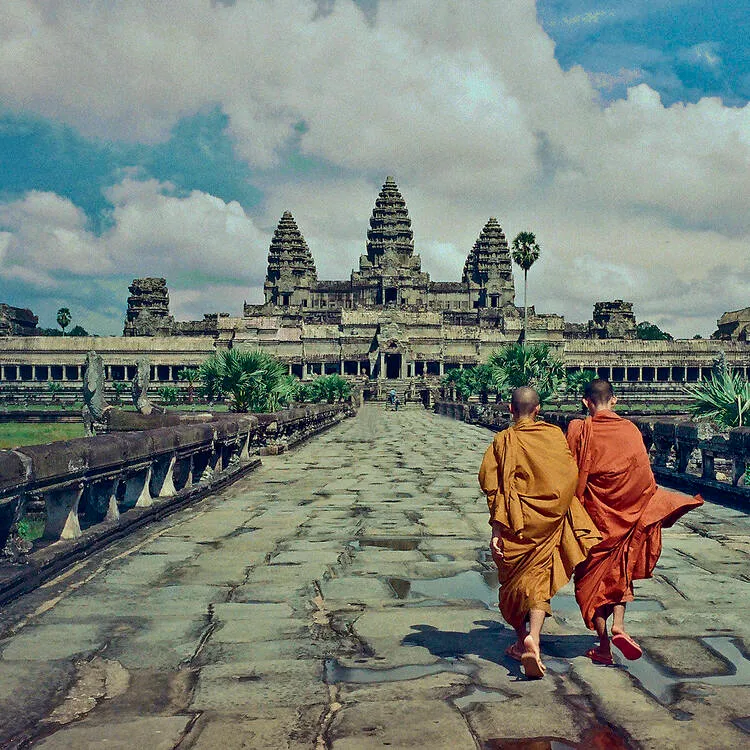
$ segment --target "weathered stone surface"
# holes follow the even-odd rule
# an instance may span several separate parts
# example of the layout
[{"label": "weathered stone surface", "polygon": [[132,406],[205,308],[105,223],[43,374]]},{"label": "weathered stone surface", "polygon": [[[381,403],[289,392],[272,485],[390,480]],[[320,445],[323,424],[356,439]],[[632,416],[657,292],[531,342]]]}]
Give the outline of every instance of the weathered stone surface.
[{"label": "weathered stone surface", "polygon": [[17,336],[30,336],[37,335],[37,329],[38,317],[29,309],[15,307],[2,303],[0,306],[0,337]]},{"label": "weathered stone surface", "polygon": [[[607,723],[623,747],[690,750],[743,746],[750,681],[750,612],[747,595],[748,514],[708,503],[664,534],[664,551],[654,579],[639,583],[626,619],[647,653],[642,660],[610,668],[594,666],[583,655],[595,638],[583,628],[569,585],[553,601],[542,644],[548,675],[540,682],[523,681],[518,664],[503,655],[513,636],[496,610],[496,575],[486,553],[488,534],[486,503],[476,490],[476,468],[491,432],[417,410],[394,413],[367,406],[353,419],[288,454],[266,458],[257,472],[200,505],[118,544],[5,610],[0,624],[0,745],[22,735],[31,747],[138,747],[251,748],[308,748],[431,747],[469,750],[512,738],[553,737],[570,744],[589,741]],[[38,733],[45,718],[78,715],[76,720],[43,739]],[[108,689],[107,663],[121,679],[115,690]]]}]

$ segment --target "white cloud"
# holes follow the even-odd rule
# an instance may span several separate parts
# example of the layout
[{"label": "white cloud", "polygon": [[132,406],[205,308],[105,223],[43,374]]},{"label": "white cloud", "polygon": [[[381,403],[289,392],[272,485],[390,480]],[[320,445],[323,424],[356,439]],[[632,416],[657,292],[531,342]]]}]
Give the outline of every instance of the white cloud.
[{"label": "white cloud", "polygon": [[[257,228],[237,202],[227,202],[197,190],[184,197],[173,195],[173,186],[153,180],[140,181],[127,177],[107,191],[113,205],[112,226],[99,236],[92,232],[82,211],[66,199],[51,193],[31,192],[20,199],[0,205],[0,251],[3,261],[0,271],[0,280],[55,291],[68,288],[66,293],[80,295],[82,288],[90,287],[98,305],[104,297],[101,288],[113,277],[120,279],[120,298],[127,295],[126,286],[131,278],[145,276],[163,276],[168,279],[177,314],[199,319],[203,312],[228,311],[238,314],[248,287],[262,286],[270,236]],[[123,304],[116,316],[123,320],[125,311]],[[70,275],[78,279],[70,285]]]},{"label": "white cloud", "polygon": [[[716,98],[665,107],[654,90],[643,84],[630,87],[627,98],[602,107],[596,87],[637,82],[636,71],[621,70],[614,79],[590,78],[579,66],[563,72],[554,56],[554,45],[538,23],[534,0],[471,0],[425,4],[419,0],[382,0],[370,20],[349,0],[339,0],[323,15],[313,0],[219,3],[197,0],[145,4],[138,1],[72,3],[65,0],[15,0],[0,8],[0,96],[8,106],[62,120],[91,136],[149,142],[165,138],[178,118],[217,103],[228,115],[239,154],[264,175],[257,180],[267,199],[256,221],[268,232],[287,207],[295,215],[316,257],[321,276],[347,277],[364,246],[368,215],[385,174],[394,174],[407,199],[424,268],[439,278],[450,272],[458,279],[464,258],[489,216],[497,215],[509,238],[522,229],[535,230],[547,249],[536,279],[539,303],[570,315],[606,295],[656,300],[665,309],[689,309],[662,277],[686,284],[707,284],[720,267],[746,269],[750,222],[745,200],[750,191],[750,107],[728,108]],[[166,186],[126,179],[112,189],[115,227],[99,239],[89,233],[79,210],[54,196],[28,196],[22,204],[39,226],[22,228],[21,204],[11,203],[15,228],[6,255],[21,241],[39,260],[48,275],[75,261],[83,273],[105,274],[114,266],[133,275],[165,274],[174,290],[232,277],[257,290],[265,270],[266,237],[238,206],[199,192],[178,198]],[[595,289],[580,287],[581,303],[558,286],[581,257],[596,266],[617,260],[617,268]],[[304,156],[326,163],[335,177],[306,182],[296,173],[275,170],[281,151],[295,138]],[[725,308],[744,306],[740,292],[716,289],[715,309],[700,317],[703,333]],[[715,48],[699,45],[690,52],[707,65],[719,62]],[[576,23],[602,23],[604,14],[574,18]],[[554,261],[558,273],[542,273]]]}]

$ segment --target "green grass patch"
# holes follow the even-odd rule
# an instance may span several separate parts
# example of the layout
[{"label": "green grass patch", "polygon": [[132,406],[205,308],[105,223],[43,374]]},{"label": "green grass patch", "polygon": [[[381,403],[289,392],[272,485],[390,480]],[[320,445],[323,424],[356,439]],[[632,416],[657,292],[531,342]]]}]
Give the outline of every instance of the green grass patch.
[{"label": "green grass patch", "polygon": [[35,445],[62,440],[67,440],[86,436],[83,423],[60,423],[44,424],[11,422],[9,423],[0,423],[0,449],[6,449],[29,445]]},{"label": "green grass patch", "polygon": [[34,541],[41,538],[43,534],[45,525],[45,521],[43,517],[35,517],[29,516],[21,519],[18,523],[18,533],[21,538],[28,541]]},{"label": "green grass patch", "polygon": [[60,411],[81,413],[80,412],[84,403],[80,402],[74,402],[54,403],[49,402],[45,403],[15,404],[4,404],[0,406],[0,412],[7,413],[31,411],[38,412],[48,412],[52,411],[56,412]]}]

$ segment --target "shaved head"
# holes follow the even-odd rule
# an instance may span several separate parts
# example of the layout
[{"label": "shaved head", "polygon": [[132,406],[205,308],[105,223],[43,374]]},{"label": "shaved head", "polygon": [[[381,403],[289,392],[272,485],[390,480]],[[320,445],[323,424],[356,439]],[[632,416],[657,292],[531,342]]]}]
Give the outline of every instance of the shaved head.
[{"label": "shaved head", "polygon": [[614,392],[610,382],[604,379],[597,378],[586,384],[584,391],[584,398],[588,400],[597,407],[601,407],[607,405],[614,397]]},{"label": "shaved head", "polygon": [[518,418],[531,416],[536,408],[540,405],[540,400],[537,391],[530,387],[526,386],[522,386],[513,391],[511,397],[511,409],[514,415]]}]

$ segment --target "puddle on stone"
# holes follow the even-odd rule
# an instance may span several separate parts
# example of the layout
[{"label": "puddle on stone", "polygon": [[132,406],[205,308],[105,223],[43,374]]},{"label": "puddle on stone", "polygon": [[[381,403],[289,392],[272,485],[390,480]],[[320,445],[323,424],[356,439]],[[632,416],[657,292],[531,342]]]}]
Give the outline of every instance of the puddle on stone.
[{"label": "puddle on stone", "polygon": [[[497,608],[499,584],[495,570],[477,571],[471,570],[447,577],[428,579],[414,579],[388,578],[387,581],[399,599],[412,599],[424,597],[436,600],[476,600],[484,603],[487,608],[493,610]],[[551,601],[553,613],[565,616],[574,616],[580,619],[580,611],[574,596],[570,594],[558,594]],[[657,600],[641,599],[628,604],[628,609],[637,612],[661,611],[665,607]]]},{"label": "puddle on stone", "polygon": [[387,581],[399,599],[425,598],[440,600],[474,600],[482,602],[489,608],[495,608],[497,600],[497,586],[488,585],[483,574],[476,571],[467,571],[450,577],[420,580],[416,579],[388,578]]},{"label": "puddle on stone", "polygon": [[486,742],[482,745],[482,750],[630,750],[630,746],[626,743],[624,739],[608,727],[596,727],[585,732],[580,742],[572,742],[566,739],[549,737],[502,739],[493,739]]},{"label": "puddle on stone", "polygon": [[325,681],[329,684],[341,682],[363,684],[408,681],[440,673],[447,672],[471,676],[476,671],[476,667],[458,660],[448,659],[442,659],[435,663],[422,665],[405,665],[397,667],[380,669],[359,667],[344,667],[335,659],[326,659],[325,664]]},{"label": "puddle on stone", "polygon": [[416,549],[423,540],[421,537],[376,537],[362,537],[356,540],[359,544],[358,548],[367,547],[373,547],[384,548],[396,551],[411,551]]},{"label": "puddle on stone", "polygon": [[699,639],[703,644],[726,662],[732,669],[732,674],[676,677],[667,669],[650,658],[646,653],[637,661],[626,661],[615,651],[615,661],[629,673],[650,694],[663,705],[670,705],[675,700],[675,690],[677,686],[698,683],[702,685],[727,687],[746,686],[750,685],[750,661],[742,653],[731,637],[713,636]]},{"label": "puddle on stone", "polygon": [[454,557],[448,554],[441,554],[438,553],[434,554],[428,554],[427,557],[430,561],[435,562],[450,562],[456,559]]},{"label": "puddle on stone", "polygon": [[473,705],[478,704],[497,703],[509,700],[509,697],[503,693],[498,691],[472,686],[468,693],[457,698],[452,699],[452,703],[460,710],[463,711]]}]

